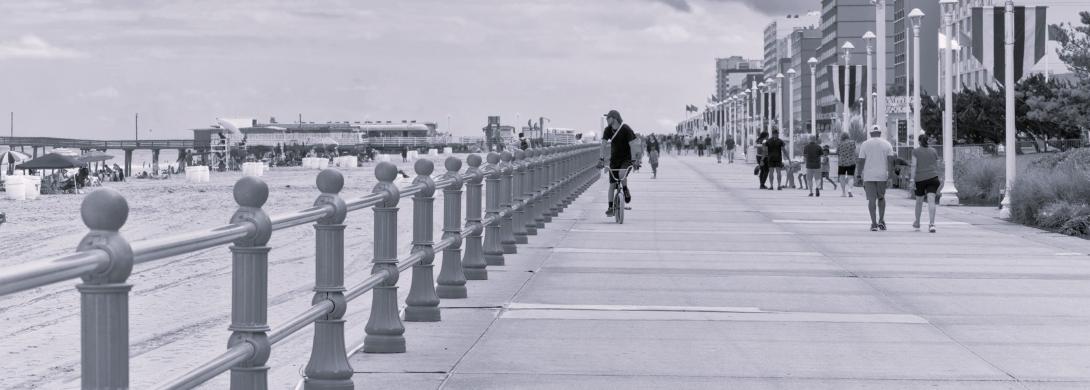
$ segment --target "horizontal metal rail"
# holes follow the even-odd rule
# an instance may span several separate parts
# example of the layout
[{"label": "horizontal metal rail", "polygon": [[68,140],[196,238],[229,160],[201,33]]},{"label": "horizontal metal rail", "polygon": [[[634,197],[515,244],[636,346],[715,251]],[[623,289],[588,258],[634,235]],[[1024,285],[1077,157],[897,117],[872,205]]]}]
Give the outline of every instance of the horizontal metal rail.
[{"label": "horizontal metal rail", "polygon": [[[233,344],[223,354],[158,387],[167,389],[192,388],[232,368],[262,366],[265,358],[261,353],[317,321],[339,319],[345,309],[336,302],[350,302],[393,280],[406,269],[422,266],[412,274],[414,279],[424,277],[435,291],[430,265],[436,254],[456,246],[464,238],[480,240],[485,233],[494,245],[501,239],[495,235],[498,224],[521,223],[515,213],[525,211],[531,223],[543,216],[555,216],[578,188],[576,184],[587,185],[594,180],[588,175],[593,145],[550,148],[551,153],[526,154],[530,161],[514,163],[513,154],[489,155],[487,165],[458,174],[459,161],[447,161],[448,174],[431,177],[432,163],[426,159],[416,165],[417,177],[412,185],[388,190],[396,166],[376,166],[376,175],[382,184],[375,187],[375,192],[355,199],[341,201],[338,194],[344,182],[339,173],[322,172],[317,181],[322,194],[313,207],[269,217],[260,209],[267,197],[267,187],[256,178],[242,178],[234,188],[240,208],[236,215],[246,221],[128,244],[117,232],[123,224],[128,205],[116,190],[98,190],[89,195],[83,204],[84,219],[91,231],[75,253],[0,270],[0,296],[80,277],[95,276],[85,283],[104,285],[124,282],[132,265],[222,246],[229,243],[237,274],[232,287],[234,296],[257,308],[232,314]],[[316,296],[311,307],[269,330],[267,338],[261,328],[265,318],[252,316],[266,311],[263,295],[250,293],[267,282],[267,271],[252,267],[238,268],[240,264],[268,262],[266,244],[272,232],[308,224],[314,222],[318,241]],[[348,212],[376,207],[376,260],[370,276],[348,288],[323,276],[330,271],[343,274],[343,269],[329,269],[329,246],[343,247],[343,235],[330,235],[338,228],[343,233],[343,219]],[[488,177],[489,213],[483,218],[479,215],[454,234],[433,242],[431,237],[433,192],[450,188],[459,191],[463,182],[476,183],[476,196],[481,196],[481,180]],[[389,241],[397,208],[379,208],[385,201],[396,205],[399,198],[414,199],[414,250],[399,259],[381,260],[396,256],[396,231]],[[83,323],[83,348],[90,348],[95,358],[115,356],[127,350],[127,327],[110,340],[125,340],[123,346],[112,343],[103,347],[86,337],[113,331],[116,321],[128,321],[127,316],[118,319],[105,315]],[[116,383],[92,388],[127,387],[128,361],[85,374],[109,378],[85,383]],[[239,383],[259,383],[264,370],[248,371],[240,376],[232,375],[232,387]],[[420,305],[420,293],[417,279],[410,294],[413,309],[429,309]],[[127,287],[108,297],[115,307],[128,295]],[[455,216],[444,221],[444,229],[457,228]],[[331,340],[328,326],[314,336]],[[467,161],[476,168],[483,160],[475,156]],[[377,289],[373,300],[395,299],[387,293],[380,298]],[[343,345],[330,351],[343,354]],[[481,213],[479,197],[474,207]],[[88,217],[88,210],[99,210]],[[492,191],[501,191],[494,199]],[[502,180],[503,186],[493,186]]]}]

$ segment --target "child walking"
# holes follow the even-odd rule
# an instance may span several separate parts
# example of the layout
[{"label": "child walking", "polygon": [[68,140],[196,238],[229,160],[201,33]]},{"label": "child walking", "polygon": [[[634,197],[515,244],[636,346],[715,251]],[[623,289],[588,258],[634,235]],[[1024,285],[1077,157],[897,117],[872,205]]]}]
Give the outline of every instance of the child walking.
[{"label": "child walking", "polygon": [[825,180],[829,181],[833,186],[833,190],[837,190],[837,183],[830,178],[830,149],[828,145],[822,145],[823,153],[821,159],[821,179],[819,179],[819,188],[823,189],[823,184]]}]

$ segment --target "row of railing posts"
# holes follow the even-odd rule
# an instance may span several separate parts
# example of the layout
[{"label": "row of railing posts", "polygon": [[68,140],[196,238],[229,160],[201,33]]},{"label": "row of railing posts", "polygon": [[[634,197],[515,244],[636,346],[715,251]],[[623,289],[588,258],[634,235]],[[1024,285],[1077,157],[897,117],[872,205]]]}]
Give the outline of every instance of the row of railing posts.
[{"label": "row of railing posts", "polygon": [[[517,253],[517,244],[523,244],[597,179],[597,149],[590,145],[569,145],[534,150],[487,154],[485,167],[480,156],[468,155],[464,174],[461,160],[450,156],[445,162],[446,173],[436,181],[431,177],[435,166],[428,159],[415,162],[416,178],[403,195],[412,193],[413,213],[412,249],[404,267],[412,261],[412,279],[403,320],[413,322],[441,321],[440,299],[467,298],[467,280],[488,280],[487,267],[505,265],[504,255]],[[346,290],[344,270],[345,220],[349,207],[340,195],[345,178],[335,170],[323,170],[316,179],[320,193],[312,209],[303,210],[297,218],[315,221],[315,284],[311,310],[286,330],[271,332],[268,322],[268,246],[275,224],[262,208],[269,197],[269,187],[257,177],[243,177],[232,189],[238,208],[221,234],[234,240],[229,248],[232,255],[231,318],[228,350],[223,356],[162,387],[177,388],[193,387],[229,367],[231,389],[267,389],[268,360],[273,344],[300,328],[313,318],[314,330],[312,352],[305,370],[305,389],[352,389],[352,369],[345,351],[345,316],[348,300],[364,293],[358,285]],[[100,189],[87,196],[80,210],[85,224],[91,229],[78,246],[77,253],[65,258],[63,271],[84,279],[77,287],[81,295],[81,341],[82,387],[86,389],[116,389],[129,387],[128,279],[134,264],[134,248],[118,233],[128,217],[127,201],[114,189]],[[399,275],[397,213],[402,191],[393,182],[398,174],[397,166],[384,162],[375,167],[376,184],[365,202],[374,207],[373,264],[371,272],[372,304],[362,351],[369,353],[397,353],[406,351],[404,331],[397,298]],[[442,239],[434,242],[434,192],[441,188],[444,196]],[[442,250],[443,264],[437,279],[433,275],[434,252]],[[463,185],[465,190],[465,227],[461,226]],[[194,243],[179,239],[178,247],[193,247]],[[278,226],[296,226],[304,222],[292,224],[278,220]],[[354,201],[354,210],[363,207]],[[482,194],[485,201],[482,219]]]}]

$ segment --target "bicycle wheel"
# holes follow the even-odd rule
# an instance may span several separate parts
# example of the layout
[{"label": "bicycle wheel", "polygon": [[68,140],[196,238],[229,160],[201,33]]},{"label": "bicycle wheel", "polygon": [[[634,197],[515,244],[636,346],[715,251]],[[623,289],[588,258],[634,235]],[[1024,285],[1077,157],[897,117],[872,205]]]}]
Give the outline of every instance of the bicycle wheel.
[{"label": "bicycle wheel", "polygon": [[623,224],[625,207],[624,199],[623,194],[621,189],[617,189],[614,201],[615,209],[615,219],[618,224]]}]

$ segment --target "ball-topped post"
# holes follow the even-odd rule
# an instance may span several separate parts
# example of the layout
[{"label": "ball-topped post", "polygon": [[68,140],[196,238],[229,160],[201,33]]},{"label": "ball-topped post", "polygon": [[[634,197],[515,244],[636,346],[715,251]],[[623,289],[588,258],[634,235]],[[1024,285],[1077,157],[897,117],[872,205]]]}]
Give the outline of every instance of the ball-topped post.
[{"label": "ball-topped post", "polygon": [[235,241],[229,248],[232,254],[232,314],[229,328],[232,332],[228,342],[229,348],[244,343],[253,345],[255,352],[246,359],[231,368],[231,388],[253,388],[267,381],[268,368],[265,364],[271,351],[271,345],[266,335],[270,329],[267,323],[268,291],[268,254],[270,249],[267,245],[272,233],[272,221],[261,207],[266,203],[269,193],[268,185],[258,177],[246,176],[236,182],[233,189],[233,195],[239,207],[229,221],[233,224],[251,224],[249,234]]},{"label": "ball-topped post", "polygon": [[470,231],[465,240],[465,250],[462,260],[463,272],[466,280],[487,280],[488,276],[486,262],[483,255],[482,232],[482,181],[484,177],[480,169],[482,158],[476,154],[471,154],[466,159],[467,169],[466,174],[467,178],[466,183],[466,228]]},{"label": "ball-topped post", "polygon": [[514,240],[516,244],[524,244],[528,243],[527,232],[525,228],[526,210],[525,196],[526,186],[528,182],[526,173],[527,169],[527,162],[525,158],[526,153],[522,150],[515,150],[513,153],[513,177],[511,191],[513,212],[512,225]]},{"label": "ball-topped post", "polygon": [[[102,251],[108,255],[108,262],[93,272],[82,277],[83,283],[76,286],[81,295],[80,302],[82,315],[81,326],[81,346],[83,361],[81,376],[82,388],[129,388],[129,315],[128,294],[133,285],[126,283],[133,267],[134,259],[131,247],[118,231],[127,220],[129,209],[126,199],[115,189],[103,188],[88,194],[81,204],[81,217],[87,227],[91,229],[78,245],[77,251]],[[89,364],[89,362],[108,362],[111,364]]]},{"label": "ball-topped post", "polygon": [[375,175],[378,182],[371,192],[375,194],[382,194],[383,202],[373,208],[374,220],[372,274],[386,274],[382,282],[373,289],[370,316],[365,328],[366,334],[363,350],[366,353],[405,353],[404,327],[398,314],[397,285],[399,278],[397,251],[397,216],[400,191],[393,181],[398,173],[397,166],[388,162],[381,162],[375,166]]},{"label": "ball-topped post", "polygon": [[436,293],[439,298],[448,299],[467,298],[466,280],[461,259],[461,246],[462,242],[461,229],[461,221],[462,193],[463,181],[459,172],[463,163],[457,158],[452,156],[443,161],[447,171],[442,178],[451,182],[443,190],[444,205],[443,230],[443,239],[454,242],[443,250],[443,260],[439,276],[436,281]]},{"label": "ball-topped post", "polygon": [[413,265],[413,270],[410,291],[406,301],[407,306],[404,311],[404,320],[411,322],[435,322],[440,320],[439,299],[436,292],[433,280],[434,243],[433,239],[434,223],[434,194],[436,187],[434,180],[430,176],[434,170],[434,163],[427,159],[419,159],[414,164],[414,170],[417,175],[412,184],[424,187],[412,197],[413,209],[413,230],[412,252],[420,254],[421,260]]},{"label": "ball-topped post", "polygon": [[347,310],[347,300],[344,295],[344,234],[346,227],[344,223],[347,211],[347,204],[339,195],[344,185],[344,175],[335,169],[325,169],[316,177],[316,185],[321,193],[313,205],[327,207],[331,212],[314,224],[315,234],[315,292],[312,302],[330,302],[334,309],[314,322],[313,349],[305,373],[306,388],[322,389],[351,387],[352,367],[348,361],[345,347],[344,322],[343,317]]},{"label": "ball-topped post", "polygon": [[502,243],[502,205],[503,200],[502,193],[502,158],[499,153],[491,152],[486,158],[490,168],[485,180],[486,218],[492,222],[486,224],[483,253],[487,265],[503,265],[504,261]]},{"label": "ball-topped post", "polygon": [[500,172],[500,196],[501,228],[501,247],[504,254],[513,254],[517,253],[516,240],[513,227],[514,221],[513,201],[514,173],[513,153],[509,151],[505,151],[500,154],[501,162],[499,166]]}]

